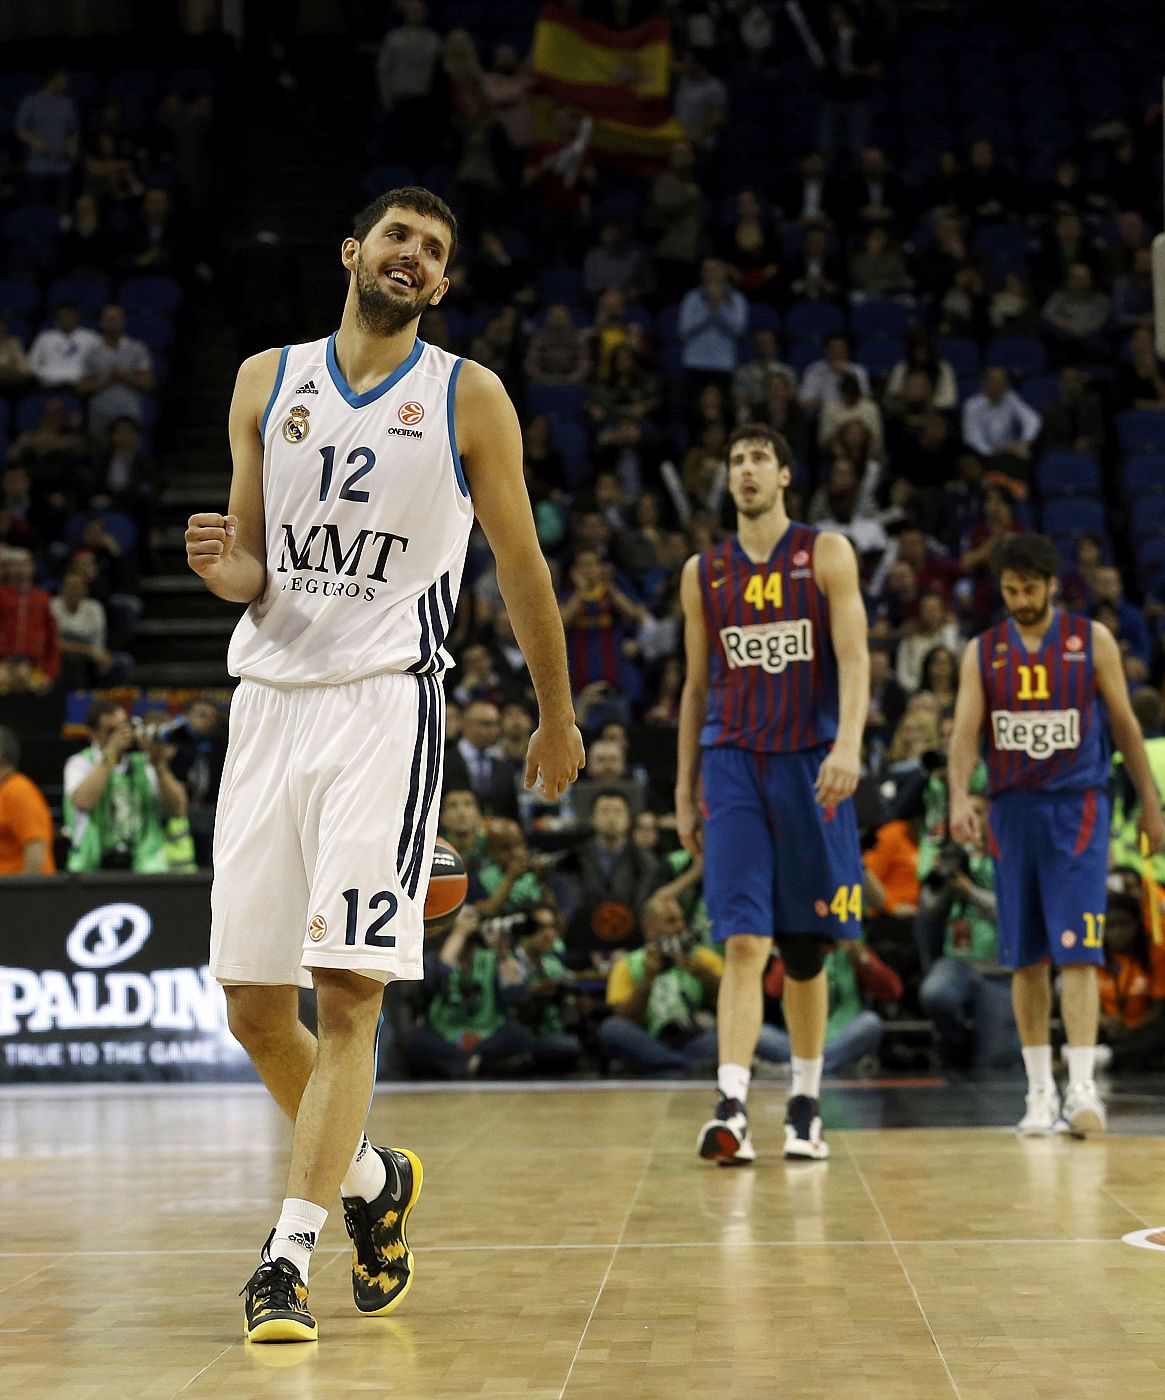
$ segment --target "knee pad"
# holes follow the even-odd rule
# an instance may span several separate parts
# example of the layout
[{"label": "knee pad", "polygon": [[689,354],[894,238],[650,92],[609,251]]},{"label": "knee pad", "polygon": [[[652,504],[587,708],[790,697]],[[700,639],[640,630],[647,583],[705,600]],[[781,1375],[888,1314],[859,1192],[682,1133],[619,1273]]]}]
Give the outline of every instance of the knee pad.
[{"label": "knee pad", "polygon": [[795,981],[810,981],[821,972],[827,955],[833,947],[833,941],[816,933],[788,936],[777,941],[787,977]]}]

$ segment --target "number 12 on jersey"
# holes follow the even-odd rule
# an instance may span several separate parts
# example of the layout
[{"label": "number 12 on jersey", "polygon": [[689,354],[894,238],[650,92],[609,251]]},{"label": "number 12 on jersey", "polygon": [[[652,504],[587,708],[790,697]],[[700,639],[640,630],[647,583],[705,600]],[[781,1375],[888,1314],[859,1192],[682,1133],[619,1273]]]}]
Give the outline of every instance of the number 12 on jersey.
[{"label": "number 12 on jersey", "polygon": [[[346,459],[347,465],[355,465],[359,460],[364,463],[346,477],[340,488],[338,499],[359,502],[367,502],[370,494],[365,490],[353,490],[354,484],[372,470],[376,461],[375,453],[367,447],[360,447],[353,450]],[[319,449],[323,461],[319,499],[322,503],[327,499],[332,483],[336,451],[335,446],[326,446]]]}]

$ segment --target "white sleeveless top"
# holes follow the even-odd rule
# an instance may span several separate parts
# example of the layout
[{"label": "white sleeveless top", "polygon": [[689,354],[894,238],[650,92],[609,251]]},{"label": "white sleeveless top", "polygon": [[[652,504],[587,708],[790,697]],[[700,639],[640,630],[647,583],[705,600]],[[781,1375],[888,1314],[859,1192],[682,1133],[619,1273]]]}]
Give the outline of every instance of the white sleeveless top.
[{"label": "white sleeveless top", "polygon": [[451,628],[474,514],[454,438],[454,391],[463,360],[418,339],[408,358],[384,382],[359,396],[347,385],[335,359],[334,337],[284,348],[262,424],[267,588],[240,619],[229,644],[228,669],[235,676],[287,686],[337,685],[387,671],[439,673],[454,663],[442,645]]}]

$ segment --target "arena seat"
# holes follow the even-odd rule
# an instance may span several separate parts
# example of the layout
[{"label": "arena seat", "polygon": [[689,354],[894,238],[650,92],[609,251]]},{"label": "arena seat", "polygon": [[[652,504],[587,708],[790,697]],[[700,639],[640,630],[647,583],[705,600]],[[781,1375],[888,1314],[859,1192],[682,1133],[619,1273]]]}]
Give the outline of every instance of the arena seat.
[{"label": "arena seat", "polygon": [[1099,462],[1090,454],[1066,451],[1053,451],[1044,454],[1039,460],[1036,469],[1036,482],[1044,498],[1090,493],[1099,495],[1103,487]]}]

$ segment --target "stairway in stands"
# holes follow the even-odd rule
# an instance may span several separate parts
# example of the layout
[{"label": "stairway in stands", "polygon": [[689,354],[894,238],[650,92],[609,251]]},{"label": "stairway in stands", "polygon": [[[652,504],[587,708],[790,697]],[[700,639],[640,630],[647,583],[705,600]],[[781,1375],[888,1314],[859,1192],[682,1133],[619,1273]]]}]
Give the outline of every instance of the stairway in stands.
[{"label": "stairway in stands", "polygon": [[[194,510],[226,510],[231,480],[227,423],[229,404],[240,356],[230,324],[229,298],[222,283],[192,288],[184,311],[179,391],[170,390],[162,467],[167,484],[162,496],[162,538],[155,573],[142,579],[140,589],[145,609],[134,635],[135,679],[141,686],[216,687],[230,684],[225,662],[228,639],[242,609],[215,597],[185,565],[185,521]],[[261,100],[252,92],[239,119],[223,118],[245,135],[231,145],[220,181],[224,243],[266,226],[275,210],[303,272],[298,298],[303,314],[297,339],[313,339],[337,324],[345,288],[338,247],[361,200],[359,152],[339,151],[318,123],[297,107],[295,95],[278,91]]]}]

